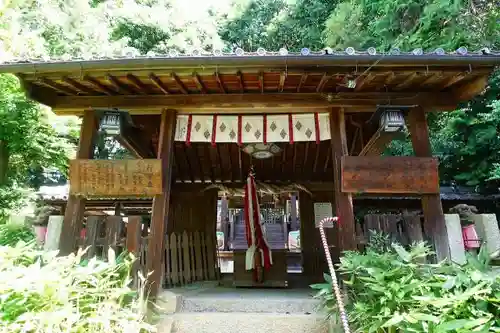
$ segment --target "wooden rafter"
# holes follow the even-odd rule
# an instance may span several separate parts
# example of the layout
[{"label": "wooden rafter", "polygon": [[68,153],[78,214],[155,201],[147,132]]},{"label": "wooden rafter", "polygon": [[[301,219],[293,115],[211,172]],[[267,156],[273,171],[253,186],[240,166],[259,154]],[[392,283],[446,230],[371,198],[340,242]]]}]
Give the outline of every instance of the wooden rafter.
[{"label": "wooden rafter", "polygon": [[302,87],[305,83],[306,82],[308,77],[308,73],[303,73],[300,80],[299,84],[297,88],[297,92],[301,92],[300,91]]},{"label": "wooden rafter", "polygon": [[245,92],[244,83],[243,75],[241,71],[237,71],[236,76],[238,81],[240,93],[244,93]]},{"label": "wooden rafter", "polygon": [[259,72],[259,86],[261,94],[265,93],[264,92],[264,74],[261,70],[261,72]]},{"label": "wooden rafter", "polygon": [[171,72],[171,74],[170,75],[176,85],[180,91],[184,94],[189,94],[189,92],[188,90],[182,81],[179,77],[175,72]]},{"label": "wooden rafter", "polygon": [[321,93],[328,82],[331,78],[332,76],[327,73],[324,73],[316,89],[316,92]]},{"label": "wooden rafter", "polygon": [[117,91],[116,91],[112,89],[106,85],[103,84],[99,81],[93,77],[89,76],[90,75],[85,75],[83,79],[89,83],[98,90],[109,96],[117,95]]},{"label": "wooden rafter", "polygon": [[130,73],[126,76],[129,81],[134,87],[136,91],[140,94],[149,94],[148,88],[147,87],[138,77]]},{"label": "wooden rafter", "polygon": [[287,73],[284,71],[283,70],[280,74],[280,78],[278,90],[279,92],[283,92],[284,88],[285,80],[286,82]]},{"label": "wooden rafter", "polygon": [[414,79],[419,75],[416,73],[412,73],[408,75],[405,80],[392,89],[396,91],[404,89],[407,87],[411,86],[414,82]]},{"label": "wooden rafter", "polygon": [[65,76],[62,79],[63,83],[64,82],[75,90],[79,91],[83,91],[85,93],[92,95],[96,94],[96,90],[93,89],[84,85],[77,81],[69,77]]},{"label": "wooden rafter", "polygon": [[43,77],[39,79],[39,82],[59,92],[70,96],[77,95],[78,93],[72,89],[66,86],[60,84],[49,79]]},{"label": "wooden rafter", "polygon": [[155,75],[154,73],[150,73],[149,76],[150,79],[156,87],[162,91],[165,95],[169,95],[170,93],[165,85],[160,79],[160,78]]},{"label": "wooden rafter", "polygon": [[224,83],[221,78],[218,72],[215,72],[214,75],[217,83],[219,87],[219,88],[223,94],[226,94],[227,92],[225,88]]},{"label": "wooden rafter", "polygon": [[362,91],[365,86],[370,84],[373,80],[377,78],[377,76],[373,73],[368,73],[360,83],[359,81],[354,90],[357,91]]},{"label": "wooden rafter", "polygon": [[199,75],[195,72],[193,72],[192,76],[195,83],[198,88],[202,94],[207,94],[208,92],[208,91],[202,81]]},{"label": "wooden rafter", "polygon": [[447,81],[442,87],[441,89],[445,89],[453,85],[463,79],[467,74],[465,73],[459,73],[455,75],[454,75],[449,79]]},{"label": "wooden rafter", "polygon": [[135,92],[122,82],[116,77],[112,75],[109,74],[106,76],[116,90],[120,93],[122,93],[122,89],[126,94],[135,94]]}]

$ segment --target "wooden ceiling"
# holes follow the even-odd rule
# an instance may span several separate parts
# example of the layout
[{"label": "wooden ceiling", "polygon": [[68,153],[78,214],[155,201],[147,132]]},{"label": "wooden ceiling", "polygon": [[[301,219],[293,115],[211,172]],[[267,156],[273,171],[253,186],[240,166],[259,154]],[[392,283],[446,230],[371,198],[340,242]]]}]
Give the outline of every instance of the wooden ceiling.
[{"label": "wooden ceiling", "polygon": [[[246,178],[251,166],[253,166],[256,174],[256,179],[261,181],[280,182],[286,183],[295,182],[333,181],[333,171],[331,141],[322,141],[319,145],[314,142],[297,142],[293,144],[280,144],[282,151],[272,158],[261,160],[254,159],[234,143],[219,143],[213,147],[210,143],[192,143],[188,146],[183,142],[175,142],[173,176],[176,182],[198,183],[241,182]],[[378,155],[381,151],[373,148],[370,139],[376,134],[377,124],[368,123],[371,113],[354,113],[346,117],[346,129],[347,143],[350,155],[369,155],[368,150]],[[126,131],[122,141],[130,142],[132,138],[137,138],[132,145],[143,149],[136,149],[138,157],[155,158],[158,145],[159,123],[159,115],[133,115],[132,119],[136,127],[134,130]],[[366,145],[370,145],[371,149],[366,149]],[[142,138],[142,143],[137,139]]]},{"label": "wooden ceiling", "polygon": [[444,110],[454,108],[458,102],[469,99],[484,89],[489,74],[500,61],[499,56],[396,56],[384,55],[372,56],[364,55],[342,56],[317,55],[313,56],[287,56],[199,57],[107,60],[0,65],[0,72],[12,72],[20,77],[28,95],[32,98],[53,108],[57,114],[81,114],[84,109],[113,107],[126,109],[135,114],[153,113],[158,114],[163,108],[171,108],[181,112],[197,113],[202,112],[310,112],[311,108],[346,107],[350,112],[363,111],[373,111],[376,104],[392,104],[421,105]]}]

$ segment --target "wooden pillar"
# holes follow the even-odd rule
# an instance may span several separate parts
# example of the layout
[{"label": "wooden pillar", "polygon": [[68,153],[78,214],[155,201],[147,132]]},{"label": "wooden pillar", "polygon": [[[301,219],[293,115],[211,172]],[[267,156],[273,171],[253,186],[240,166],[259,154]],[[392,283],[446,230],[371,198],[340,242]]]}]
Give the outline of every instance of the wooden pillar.
[{"label": "wooden pillar", "polygon": [[291,218],[290,227],[291,231],[295,231],[299,229],[299,227],[297,215],[297,194],[295,193],[294,192],[291,196],[290,201],[291,210],[290,215],[291,213]]},{"label": "wooden pillar", "polygon": [[[422,195],[422,206],[424,217],[424,231],[427,236],[431,238],[435,246],[435,250],[438,262],[439,261],[449,257],[449,246],[444,215],[440,198],[440,194]],[[417,157],[431,157],[432,154],[427,123],[424,109],[419,107],[411,110],[407,118],[408,125],[414,152]]]},{"label": "wooden pillar", "polygon": [[224,245],[226,249],[227,247],[229,236],[229,225],[228,206],[228,202],[227,198],[224,194],[221,198],[221,230],[224,234]]},{"label": "wooden pillar", "polygon": [[[66,255],[76,250],[78,237],[83,224],[83,220],[85,207],[85,199],[77,197],[73,195],[69,195],[65,211],[64,218],[59,245],[60,254]],[[93,110],[86,110],[84,114],[80,132],[79,144],[77,154],[77,159],[92,159],[94,150],[94,139],[97,132],[97,118]]]},{"label": "wooden pillar", "polygon": [[169,214],[169,210],[172,168],[173,158],[173,150],[176,120],[176,112],[171,110],[163,110],[161,117],[157,159],[161,159],[162,167],[162,179],[163,193],[154,197],[153,201],[149,242],[146,256],[147,260],[146,266],[148,273],[151,273],[149,280],[150,296],[155,297],[161,285],[162,265],[164,254],[167,218]]},{"label": "wooden pillar", "polygon": [[339,108],[334,108],[330,113],[331,145],[332,153],[334,188],[336,213],[340,220],[339,227],[339,242],[341,251],[352,250],[357,250],[357,243],[355,229],[355,222],[353,210],[352,197],[350,193],[343,193],[341,189],[341,178],[342,176],[341,161],[342,156],[347,156],[348,152],[345,125],[344,111]]}]

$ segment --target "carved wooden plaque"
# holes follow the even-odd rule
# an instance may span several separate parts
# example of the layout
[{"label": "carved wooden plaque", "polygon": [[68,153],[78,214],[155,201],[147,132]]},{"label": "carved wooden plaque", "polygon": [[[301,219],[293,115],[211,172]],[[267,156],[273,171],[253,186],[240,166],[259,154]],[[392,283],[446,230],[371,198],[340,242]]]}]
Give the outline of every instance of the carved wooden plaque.
[{"label": "carved wooden plaque", "polygon": [[161,160],[155,159],[119,160],[87,160],[79,159],[70,161],[70,194],[88,197],[150,197],[162,193],[162,179]]},{"label": "carved wooden plaque", "polygon": [[438,161],[434,158],[407,157],[344,156],[342,159],[342,191],[354,193],[386,193],[415,194],[434,194],[439,193]]}]

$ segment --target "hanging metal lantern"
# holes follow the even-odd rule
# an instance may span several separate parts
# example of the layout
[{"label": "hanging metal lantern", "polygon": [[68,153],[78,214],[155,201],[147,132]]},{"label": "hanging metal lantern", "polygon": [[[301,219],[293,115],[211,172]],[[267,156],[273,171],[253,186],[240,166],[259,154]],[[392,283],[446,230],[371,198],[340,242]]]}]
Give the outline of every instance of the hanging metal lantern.
[{"label": "hanging metal lantern", "polygon": [[99,126],[99,131],[103,133],[108,136],[116,136],[121,134],[125,127],[134,127],[132,119],[127,111],[116,109],[93,109],[99,116],[100,121]]},{"label": "hanging metal lantern", "polygon": [[101,117],[99,131],[103,132],[109,136],[115,136],[121,134],[121,128],[122,124],[121,119],[121,111],[105,111]]}]

